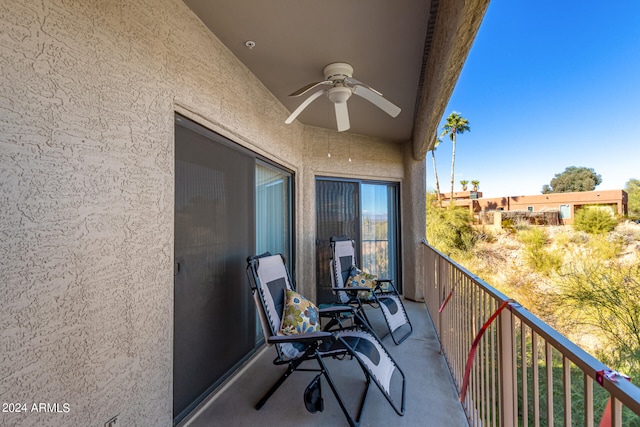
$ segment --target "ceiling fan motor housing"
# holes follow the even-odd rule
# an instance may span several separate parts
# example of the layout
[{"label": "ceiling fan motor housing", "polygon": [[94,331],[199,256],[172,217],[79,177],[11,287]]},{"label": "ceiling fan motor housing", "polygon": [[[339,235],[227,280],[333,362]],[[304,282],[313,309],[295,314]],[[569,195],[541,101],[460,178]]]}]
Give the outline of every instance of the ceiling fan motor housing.
[{"label": "ceiling fan motor housing", "polygon": [[331,63],[326,66],[323,71],[326,80],[341,80],[345,78],[353,76],[353,68],[350,64],[344,63]]}]

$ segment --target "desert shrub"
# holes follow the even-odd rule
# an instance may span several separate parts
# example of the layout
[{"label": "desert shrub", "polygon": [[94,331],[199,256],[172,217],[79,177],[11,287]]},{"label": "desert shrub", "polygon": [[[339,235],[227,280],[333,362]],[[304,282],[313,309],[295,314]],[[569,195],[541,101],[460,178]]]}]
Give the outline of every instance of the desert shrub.
[{"label": "desert shrub", "polygon": [[554,239],[554,240],[557,247],[568,247],[572,242],[573,244],[572,239],[573,239],[572,235],[566,232],[562,232],[555,234]]},{"label": "desert shrub", "polygon": [[515,223],[514,223],[513,219],[503,218],[501,221],[501,228],[507,232],[512,233],[516,231]]},{"label": "desert shrub", "polygon": [[616,227],[615,232],[622,236],[627,244],[634,242],[640,242],[640,224],[637,224],[631,221],[623,221]]},{"label": "desert shrub", "polygon": [[475,233],[475,240],[477,241],[481,241],[485,243],[495,243],[496,241],[496,236],[492,231],[487,228],[483,226],[479,228],[476,228]]},{"label": "desert shrub", "polygon": [[475,239],[475,233],[472,226],[472,219],[469,213],[468,209],[462,208],[446,209],[448,208],[441,208],[434,204],[429,204],[427,210],[427,240],[434,247],[448,256],[458,260],[468,257],[474,245]]},{"label": "desert shrub", "polygon": [[562,255],[557,251],[551,250],[546,247],[549,239],[547,234],[543,228],[534,227],[517,233],[516,237],[524,244],[523,255],[526,262],[532,270],[543,275],[548,275],[552,272],[557,270],[562,264]]},{"label": "desert shrub", "polygon": [[531,224],[530,223],[527,219],[523,218],[516,218],[514,222],[514,226],[515,230],[520,231],[527,230],[531,228]]},{"label": "desert shrub", "polygon": [[618,223],[617,219],[613,216],[611,210],[607,208],[603,209],[596,207],[586,207],[576,211],[573,227],[579,231],[584,231],[590,234],[601,234],[613,231]]},{"label": "desert shrub", "polygon": [[584,258],[579,262],[568,266],[558,280],[559,304],[565,312],[565,316],[575,322],[600,330],[602,346],[607,351],[597,351],[595,355],[608,365],[637,377],[640,371],[640,264],[628,265],[618,262],[606,262],[593,258]]},{"label": "desert shrub", "polygon": [[549,240],[548,236],[545,230],[541,228],[530,228],[519,232],[516,237],[520,241],[527,246],[538,248],[543,248]]},{"label": "desert shrub", "polygon": [[592,236],[586,245],[589,256],[603,260],[613,260],[620,256],[624,247],[624,239],[622,236],[611,233],[608,235],[603,235],[601,234]]},{"label": "desert shrub", "polygon": [[544,321],[554,327],[551,307],[553,307],[552,299],[553,294],[544,289],[544,282],[540,280],[540,275],[533,272],[521,271],[510,271],[503,275],[502,281],[497,282],[496,286],[499,290],[515,300]]}]

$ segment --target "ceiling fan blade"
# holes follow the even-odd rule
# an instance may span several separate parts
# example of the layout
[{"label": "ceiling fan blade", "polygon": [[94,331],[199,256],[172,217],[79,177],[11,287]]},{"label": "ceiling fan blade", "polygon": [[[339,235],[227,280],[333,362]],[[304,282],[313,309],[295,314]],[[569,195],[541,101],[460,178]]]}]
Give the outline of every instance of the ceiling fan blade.
[{"label": "ceiling fan blade", "polygon": [[383,94],[370,86],[352,77],[349,77],[345,79],[347,82],[353,86],[362,86],[368,89],[381,96],[383,96]]},{"label": "ceiling fan blade", "polygon": [[322,95],[327,91],[323,90],[319,90],[311,95],[300,104],[296,109],[285,121],[286,124],[291,124],[296,118],[309,104]]},{"label": "ceiling fan blade", "polygon": [[318,86],[328,84],[333,84],[333,82],[329,80],[324,80],[326,81],[323,81],[311,83],[297,90],[289,95],[291,97],[295,97],[300,96],[304,94]]},{"label": "ceiling fan blade", "polygon": [[338,131],[340,132],[348,130],[350,128],[350,124],[347,104],[345,101],[341,103],[334,103],[335,107],[337,127]]},{"label": "ceiling fan blade", "polygon": [[372,103],[384,111],[388,114],[393,117],[397,117],[401,110],[400,108],[383,97],[376,92],[366,87],[367,86],[358,85],[354,88],[353,93],[363,98]]}]

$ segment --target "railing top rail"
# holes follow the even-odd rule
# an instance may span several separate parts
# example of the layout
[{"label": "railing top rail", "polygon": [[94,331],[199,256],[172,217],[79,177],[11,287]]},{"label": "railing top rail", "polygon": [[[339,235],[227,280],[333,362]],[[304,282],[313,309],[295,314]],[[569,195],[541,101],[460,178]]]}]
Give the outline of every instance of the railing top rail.
[{"label": "railing top rail", "polygon": [[462,273],[474,281],[481,285],[484,290],[494,298],[500,302],[505,301],[510,299],[510,298],[498,290],[493,287],[477,276],[472,273],[452,259],[434,247],[429,244],[425,238],[421,241],[424,245],[444,259],[451,264]]},{"label": "railing top rail", "polygon": [[[595,380],[598,372],[610,370],[610,368],[561,334],[518,303],[514,303],[509,306],[510,311],[546,341],[548,342],[590,377]],[[637,414],[640,414],[640,388],[624,380],[613,381],[605,380],[602,385],[611,395],[615,397]],[[500,303],[511,299],[507,296],[476,276],[444,254],[436,249],[424,239],[422,241],[424,245],[473,281],[488,294]]]}]

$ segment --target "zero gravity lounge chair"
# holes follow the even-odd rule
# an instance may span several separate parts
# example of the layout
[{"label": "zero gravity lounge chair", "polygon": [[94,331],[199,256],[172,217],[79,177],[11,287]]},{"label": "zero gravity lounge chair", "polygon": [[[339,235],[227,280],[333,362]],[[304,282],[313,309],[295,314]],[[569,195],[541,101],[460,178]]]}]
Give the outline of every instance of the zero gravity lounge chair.
[{"label": "zero gravity lounge chair", "polygon": [[369,277],[369,281],[374,282],[369,286],[361,286],[359,278],[353,283],[354,277],[359,277],[369,276],[358,270],[355,255],[355,242],[345,237],[330,237],[331,257],[330,264],[332,284],[332,290],[336,293],[339,304],[347,304],[356,306],[364,319],[369,323],[363,308],[363,303],[380,309],[382,313],[390,334],[395,344],[401,344],[412,332],[412,326],[401,298],[392,280]]},{"label": "zero gravity lounge chair", "polygon": [[[318,372],[303,394],[306,409],[313,413],[324,410],[320,389],[321,377],[325,378],[350,426],[358,427],[371,381],[375,384],[398,415],[404,415],[405,401],[405,376],[379,340],[363,321],[353,322],[351,326],[344,328],[342,319],[335,330],[309,332],[322,317],[340,316],[344,320],[344,312],[349,311],[356,316],[354,308],[347,306],[337,306],[318,310],[318,315],[307,313],[317,309],[303,297],[295,293],[294,285],[281,255],[265,254],[248,258],[247,273],[267,345],[275,346],[277,353],[274,364],[287,366],[286,371],[257,403],[255,407],[258,411],[295,370]],[[364,389],[355,417],[349,412],[327,368],[325,358],[343,359],[340,363],[356,363],[362,368]],[[305,314],[308,318],[296,332],[287,336],[293,330],[281,327],[293,317]],[[304,361],[315,362],[318,367],[312,368],[299,367]],[[292,302],[302,305],[293,307]]]}]

